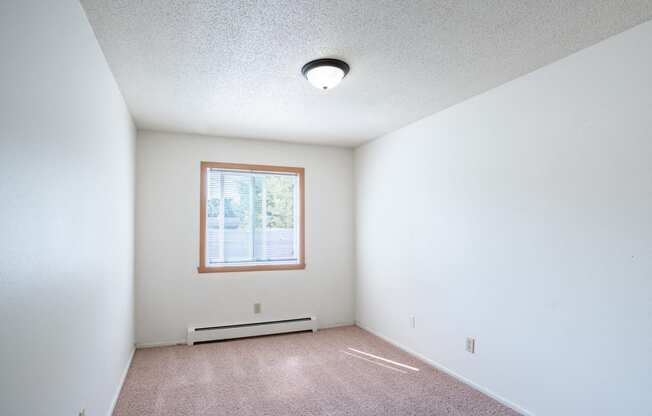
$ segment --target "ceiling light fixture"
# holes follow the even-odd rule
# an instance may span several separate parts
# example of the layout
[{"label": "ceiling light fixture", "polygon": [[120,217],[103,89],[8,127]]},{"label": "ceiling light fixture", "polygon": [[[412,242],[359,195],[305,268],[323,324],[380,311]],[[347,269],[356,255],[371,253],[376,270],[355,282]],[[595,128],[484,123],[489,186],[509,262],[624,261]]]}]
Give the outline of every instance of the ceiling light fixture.
[{"label": "ceiling light fixture", "polygon": [[324,58],[311,61],[307,63],[303,66],[301,71],[305,78],[315,87],[322,90],[326,90],[331,89],[338,85],[341,81],[348,73],[350,69],[349,65],[345,62],[337,59],[329,58]]}]

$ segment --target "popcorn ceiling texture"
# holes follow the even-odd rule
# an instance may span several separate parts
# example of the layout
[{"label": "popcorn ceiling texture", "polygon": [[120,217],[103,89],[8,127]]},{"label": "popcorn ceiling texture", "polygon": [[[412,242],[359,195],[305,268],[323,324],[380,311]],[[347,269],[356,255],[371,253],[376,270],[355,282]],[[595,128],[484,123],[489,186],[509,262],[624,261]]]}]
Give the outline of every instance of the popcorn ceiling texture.
[{"label": "popcorn ceiling texture", "polygon": [[[311,415],[350,416],[406,415],[419,416],[519,416],[516,412],[374,336],[356,327],[344,327],[309,333],[291,334],[191,346],[178,346],[137,350],[114,412],[113,416],[218,416],[222,415],[259,416]],[[415,371],[352,351],[350,347],[420,369]]]},{"label": "popcorn ceiling texture", "polygon": [[[608,0],[416,1],[340,0],[322,1],[288,0],[271,2],[203,0],[81,0],[138,128],[242,137],[261,138],[352,146],[376,137],[480,93],[652,18],[652,0]],[[318,91],[301,77],[300,68],[307,61],[322,57],[338,57],[351,64],[351,73],[339,87],[327,92]]]}]

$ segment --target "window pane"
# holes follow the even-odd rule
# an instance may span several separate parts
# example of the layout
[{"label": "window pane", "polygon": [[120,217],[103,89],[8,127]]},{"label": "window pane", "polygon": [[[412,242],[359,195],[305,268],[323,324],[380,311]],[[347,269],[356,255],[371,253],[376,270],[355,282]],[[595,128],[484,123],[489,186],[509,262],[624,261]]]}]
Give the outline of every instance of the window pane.
[{"label": "window pane", "polygon": [[252,194],[252,177],[250,174],[228,173],[224,173],[224,256],[225,262],[236,262],[249,261],[253,260],[251,238],[253,205]]},{"label": "window pane", "polygon": [[213,266],[248,263],[278,263],[298,261],[298,236],[297,218],[298,178],[296,174],[246,172],[217,169],[207,169],[206,230],[206,266]]},{"label": "window pane", "polygon": [[256,205],[259,210],[258,218],[261,218],[256,224],[255,253],[256,259],[277,261],[284,260],[293,260],[297,258],[295,246],[296,234],[295,220],[296,216],[295,205],[296,175],[265,175],[257,181],[257,192],[260,196]]},{"label": "window pane", "polygon": [[209,169],[207,173],[207,182],[206,233],[206,258],[208,264],[219,263],[224,261],[223,254],[223,227],[222,222],[223,218],[221,214],[222,208],[221,204],[222,200],[222,175],[220,171],[213,169]]}]

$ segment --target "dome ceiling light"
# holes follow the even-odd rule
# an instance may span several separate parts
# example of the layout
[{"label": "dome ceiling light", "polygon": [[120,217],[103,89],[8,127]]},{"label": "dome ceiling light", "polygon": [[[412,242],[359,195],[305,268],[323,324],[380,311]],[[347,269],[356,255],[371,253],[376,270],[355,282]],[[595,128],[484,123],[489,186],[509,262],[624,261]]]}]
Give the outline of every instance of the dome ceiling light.
[{"label": "dome ceiling light", "polygon": [[338,85],[341,81],[348,73],[350,69],[349,65],[345,62],[337,59],[329,58],[317,59],[307,63],[303,66],[301,71],[305,78],[315,87],[321,90],[328,90],[333,88]]}]

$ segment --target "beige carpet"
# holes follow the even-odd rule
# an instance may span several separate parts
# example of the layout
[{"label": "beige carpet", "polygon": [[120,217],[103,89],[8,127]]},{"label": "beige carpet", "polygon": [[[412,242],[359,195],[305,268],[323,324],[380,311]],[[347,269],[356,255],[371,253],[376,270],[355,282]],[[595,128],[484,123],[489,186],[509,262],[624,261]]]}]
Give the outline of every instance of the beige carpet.
[{"label": "beige carpet", "polygon": [[192,346],[176,346],[137,350],[113,416],[252,415],[334,415],[368,416],[389,415],[519,415],[494,400],[420,361],[358,327],[343,327],[310,333],[301,333],[237,340]]}]

